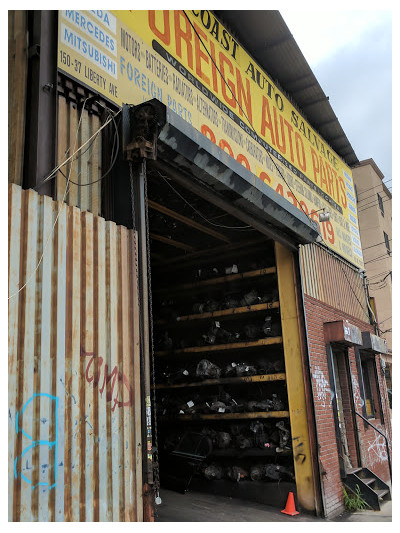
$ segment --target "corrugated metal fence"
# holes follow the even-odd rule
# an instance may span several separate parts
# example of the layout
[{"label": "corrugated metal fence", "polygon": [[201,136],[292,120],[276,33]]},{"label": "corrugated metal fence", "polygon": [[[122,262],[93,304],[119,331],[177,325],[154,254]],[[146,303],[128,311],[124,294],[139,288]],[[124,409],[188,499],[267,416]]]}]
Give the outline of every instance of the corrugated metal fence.
[{"label": "corrugated metal fence", "polygon": [[365,322],[369,322],[369,316],[364,287],[362,278],[359,272],[332,254],[315,244],[300,246],[300,261],[303,280],[304,293],[318,300],[361,320]]},{"label": "corrugated metal fence", "polygon": [[9,521],[94,521],[143,520],[139,327],[139,314],[137,294],[137,276],[133,255],[136,245],[135,232],[85,212],[12,184],[9,188],[9,386],[8,404]]}]

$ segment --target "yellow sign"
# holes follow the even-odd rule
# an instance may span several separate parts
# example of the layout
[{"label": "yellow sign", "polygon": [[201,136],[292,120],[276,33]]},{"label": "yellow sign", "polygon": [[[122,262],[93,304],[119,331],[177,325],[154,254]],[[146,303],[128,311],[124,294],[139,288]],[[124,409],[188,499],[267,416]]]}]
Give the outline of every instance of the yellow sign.
[{"label": "yellow sign", "polygon": [[[350,169],[311,127],[297,110],[266,74],[209,10],[178,11],[95,11],[64,10],[59,12],[58,68],[120,106],[124,103],[135,104],[156,98],[177,114],[318,223],[324,243],[357,266],[363,266],[354,187]],[[319,222],[319,214],[323,208],[330,212],[330,221]]]}]

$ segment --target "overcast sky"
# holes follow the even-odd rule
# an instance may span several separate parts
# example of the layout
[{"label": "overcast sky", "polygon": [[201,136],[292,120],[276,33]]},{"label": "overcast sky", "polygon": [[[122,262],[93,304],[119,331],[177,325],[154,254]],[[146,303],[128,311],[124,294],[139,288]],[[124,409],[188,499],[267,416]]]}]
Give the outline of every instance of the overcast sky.
[{"label": "overcast sky", "polygon": [[371,10],[356,11],[352,10],[306,10],[280,9],[281,14],[325,93],[329,98],[334,112],[338,118],[359,160],[373,158],[385,177],[385,182],[391,191],[392,165],[392,12]]}]

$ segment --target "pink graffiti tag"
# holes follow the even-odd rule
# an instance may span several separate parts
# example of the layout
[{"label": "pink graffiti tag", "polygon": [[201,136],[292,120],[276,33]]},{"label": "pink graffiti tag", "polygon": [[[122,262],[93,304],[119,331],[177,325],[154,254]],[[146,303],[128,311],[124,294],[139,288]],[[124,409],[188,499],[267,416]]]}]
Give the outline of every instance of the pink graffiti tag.
[{"label": "pink graffiti tag", "polygon": [[[99,390],[102,397],[105,386],[106,388],[106,402],[114,401],[112,408],[112,412],[117,407],[127,407],[133,405],[133,392],[127,377],[118,368],[116,364],[109,375],[108,366],[106,362],[103,367],[103,358],[98,356],[92,352],[87,352],[81,347],[80,357],[90,357],[86,367],[85,377],[88,383],[93,383],[93,387],[96,388],[99,384],[102,376],[103,378],[102,384]],[[118,384],[127,389],[130,398],[126,402],[120,401],[119,397],[123,397],[120,386]],[[98,361],[98,370],[97,377],[94,373],[94,366],[91,375],[90,370],[97,356]],[[113,397],[114,389],[116,382],[117,384],[115,397]],[[110,383],[109,387],[106,386]]]}]

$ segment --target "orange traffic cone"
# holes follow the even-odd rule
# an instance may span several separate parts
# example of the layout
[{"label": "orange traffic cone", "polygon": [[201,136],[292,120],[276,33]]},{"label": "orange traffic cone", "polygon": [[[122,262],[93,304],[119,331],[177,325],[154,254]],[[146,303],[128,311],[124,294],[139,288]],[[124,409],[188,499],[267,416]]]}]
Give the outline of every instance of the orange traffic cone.
[{"label": "orange traffic cone", "polygon": [[300,514],[298,513],[300,512],[296,511],[295,505],[293,492],[289,492],[289,493],[285,509],[280,512],[293,516],[296,515]]}]

